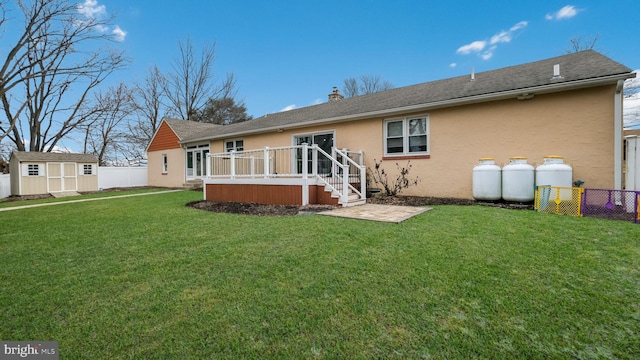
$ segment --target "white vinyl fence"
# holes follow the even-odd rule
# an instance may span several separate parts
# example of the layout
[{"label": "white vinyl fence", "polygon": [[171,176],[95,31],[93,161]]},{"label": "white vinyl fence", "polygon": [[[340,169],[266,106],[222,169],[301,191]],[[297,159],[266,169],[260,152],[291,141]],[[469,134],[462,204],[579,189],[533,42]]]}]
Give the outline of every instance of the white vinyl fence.
[{"label": "white vinyl fence", "polygon": [[118,187],[129,187],[146,186],[148,185],[147,172],[147,167],[99,167],[98,174],[98,187],[102,189]]},{"label": "white vinyl fence", "polygon": [[628,136],[625,138],[627,147],[627,160],[625,190],[640,191],[640,136]]},{"label": "white vinyl fence", "polygon": [[10,174],[0,174],[0,198],[5,198],[9,196],[10,196],[11,192],[10,179]]},{"label": "white vinyl fence", "polygon": [[[99,167],[98,174],[98,188],[103,189],[118,187],[131,187],[146,186],[148,185],[147,176],[147,167]],[[10,174],[0,174],[0,198],[5,198],[11,195]]]}]

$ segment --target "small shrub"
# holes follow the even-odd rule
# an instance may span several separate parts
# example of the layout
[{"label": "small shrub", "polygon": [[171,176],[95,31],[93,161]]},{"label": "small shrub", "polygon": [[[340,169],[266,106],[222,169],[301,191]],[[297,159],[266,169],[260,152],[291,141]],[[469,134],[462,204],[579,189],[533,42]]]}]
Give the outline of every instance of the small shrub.
[{"label": "small shrub", "polygon": [[394,178],[390,180],[389,175],[381,166],[383,161],[378,162],[374,158],[374,169],[371,173],[373,179],[376,185],[380,185],[383,187],[384,191],[387,196],[395,196],[405,189],[406,189],[413,185],[417,185],[419,181],[418,176],[414,179],[409,179],[409,173],[412,166],[408,160],[406,167],[401,167],[396,161],[396,166],[399,174]]}]

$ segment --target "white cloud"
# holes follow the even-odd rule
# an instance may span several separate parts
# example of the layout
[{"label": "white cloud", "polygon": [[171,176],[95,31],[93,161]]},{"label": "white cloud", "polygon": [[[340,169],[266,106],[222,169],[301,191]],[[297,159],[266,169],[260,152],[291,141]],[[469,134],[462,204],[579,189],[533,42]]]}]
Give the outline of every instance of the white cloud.
[{"label": "white cloud", "polygon": [[126,38],[127,32],[123,30],[117,25],[114,26],[116,27],[112,30],[112,34],[113,34],[116,41],[120,42],[124,42],[125,38]]},{"label": "white cloud", "polygon": [[280,112],[288,111],[292,110],[296,108],[296,105],[294,104],[290,104],[292,105],[289,105],[280,110]]},{"label": "white cloud", "polygon": [[566,5],[556,12],[555,13],[547,14],[545,17],[546,20],[559,20],[571,18],[577,15],[578,11],[573,5]]},{"label": "white cloud", "polygon": [[79,23],[89,24],[94,23],[93,28],[100,33],[110,33],[113,37],[115,41],[124,42],[127,34],[119,25],[115,25],[112,30],[109,26],[102,24],[100,20],[107,16],[106,5],[98,5],[98,0],[85,0],[84,3],[77,5],[77,12],[87,18],[89,20],[79,20]]},{"label": "white cloud", "polygon": [[456,52],[465,55],[474,52],[478,52],[482,50],[483,50],[486,45],[486,41],[475,41],[471,43],[466,45],[461,46]]},{"label": "white cloud", "polygon": [[324,102],[321,98],[319,98],[315,99],[312,103],[312,105],[316,105],[320,104]]},{"label": "white cloud", "polygon": [[457,66],[457,63],[453,63],[449,64],[449,67],[454,68]]},{"label": "white cloud", "polygon": [[98,24],[93,27],[94,29],[102,33],[105,33],[109,31],[109,29],[108,27],[101,24]]},{"label": "white cloud", "polygon": [[[466,55],[472,53],[476,53],[484,60],[488,60],[492,57],[494,52],[497,48],[496,44],[505,43],[509,43],[513,38],[514,33],[519,30],[524,28],[528,25],[528,21],[522,21],[517,23],[508,30],[503,30],[493,35],[488,42],[485,40],[478,40],[466,45],[464,45],[457,49],[456,53]],[[492,45],[491,47],[485,50],[487,44]]]},{"label": "white cloud", "polygon": [[528,24],[528,22],[526,21],[523,21],[519,22],[510,28],[510,31],[513,32],[523,28],[527,26]]},{"label": "white cloud", "polygon": [[506,31],[501,31],[501,32],[492,36],[490,42],[492,44],[500,43],[505,42],[510,42],[512,38],[510,32]]},{"label": "white cloud", "polygon": [[494,52],[497,47],[495,46],[493,46],[487,50],[480,55],[483,60],[488,60],[492,57]]},{"label": "white cloud", "polygon": [[98,5],[97,0],[85,0],[85,2],[77,6],[78,12],[83,15],[89,18],[93,18],[97,16],[95,15],[101,16],[106,14],[106,9],[105,5]]},{"label": "white cloud", "polygon": [[493,35],[491,39],[490,44],[507,43],[511,41],[513,37],[514,32],[523,28],[528,25],[528,21],[521,21],[513,26],[507,31],[502,31],[497,34]]}]

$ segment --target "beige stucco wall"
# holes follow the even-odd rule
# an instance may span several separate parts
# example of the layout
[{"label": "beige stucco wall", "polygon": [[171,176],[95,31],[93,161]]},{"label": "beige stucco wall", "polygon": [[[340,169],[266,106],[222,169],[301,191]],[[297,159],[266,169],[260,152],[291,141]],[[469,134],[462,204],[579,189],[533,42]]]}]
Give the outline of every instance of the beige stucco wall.
[{"label": "beige stucco wall", "polygon": [[[574,169],[574,178],[585,181],[584,187],[599,188],[614,188],[614,85],[553,94],[537,95],[532,99],[524,101],[513,99],[418,112],[429,116],[429,158],[411,159],[412,168],[409,174],[411,178],[418,176],[419,184],[406,190],[402,194],[409,195],[472,198],[472,170],[481,157],[493,157],[499,165],[507,165],[510,157],[525,156],[532,165],[541,164],[545,155],[561,155]],[[357,151],[364,151],[366,165],[371,169],[375,159],[380,160],[383,156],[383,117],[352,122],[324,125],[253,136],[243,137],[245,150],[260,148],[266,146],[291,146],[293,135],[321,131],[335,131],[335,145]],[[407,159],[400,158],[396,159],[384,159],[383,168],[392,173],[396,170],[395,162],[403,166],[407,164]],[[223,141],[212,141],[211,152],[223,152]]]},{"label": "beige stucco wall", "polygon": [[[182,187],[185,182],[185,154],[183,148],[171,149],[148,152],[148,183],[150,186],[171,187]],[[168,170],[166,174],[161,173],[163,164],[162,157],[163,154],[167,154],[168,164]]]}]

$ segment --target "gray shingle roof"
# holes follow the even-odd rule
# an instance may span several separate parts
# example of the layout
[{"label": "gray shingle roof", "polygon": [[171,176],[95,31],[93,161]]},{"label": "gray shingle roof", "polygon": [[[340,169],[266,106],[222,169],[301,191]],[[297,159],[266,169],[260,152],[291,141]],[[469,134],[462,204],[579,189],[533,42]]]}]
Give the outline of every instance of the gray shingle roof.
[{"label": "gray shingle roof", "polygon": [[163,120],[167,123],[178,137],[180,139],[192,136],[201,132],[204,130],[209,130],[216,129],[222,126],[222,125],[211,124],[207,123],[202,123],[194,121],[187,121],[178,119],[170,118],[164,118]]},{"label": "gray shingle roof", "polygon": [[[470,75],[429,82],[380,92],[267,115],[245,122],[207,129],[201,132],[184,138],[183,142],[208,139],[215,139],[274,130],[280,128],[298,127],[314,123],[331,122],[352,120],[376,114],[390,115],[396,112],[419,111],[427,109],[464,103],[466,101],[485,101],[494,100],[507,95],[514,97],[519,93],[560,91],[568,87],[587,86],[598,80],[608,81],[614,84],[617,80],[633,77],[632,70],[592,50],[588,50],[534,62],[478,73],[473,82]],[[554,78],[554,68],[556,64],[560,65],[560,78]]]},{"label": "gray shingle roof", "polygon": [[28,161],[41,162],[68,162],[91,163],[97,163],[98,161],[96,157],[92,155],[88,154],[62,153],[40,152],[32,152],[14,151],[11,156],[20,161],[24,162]]}]

